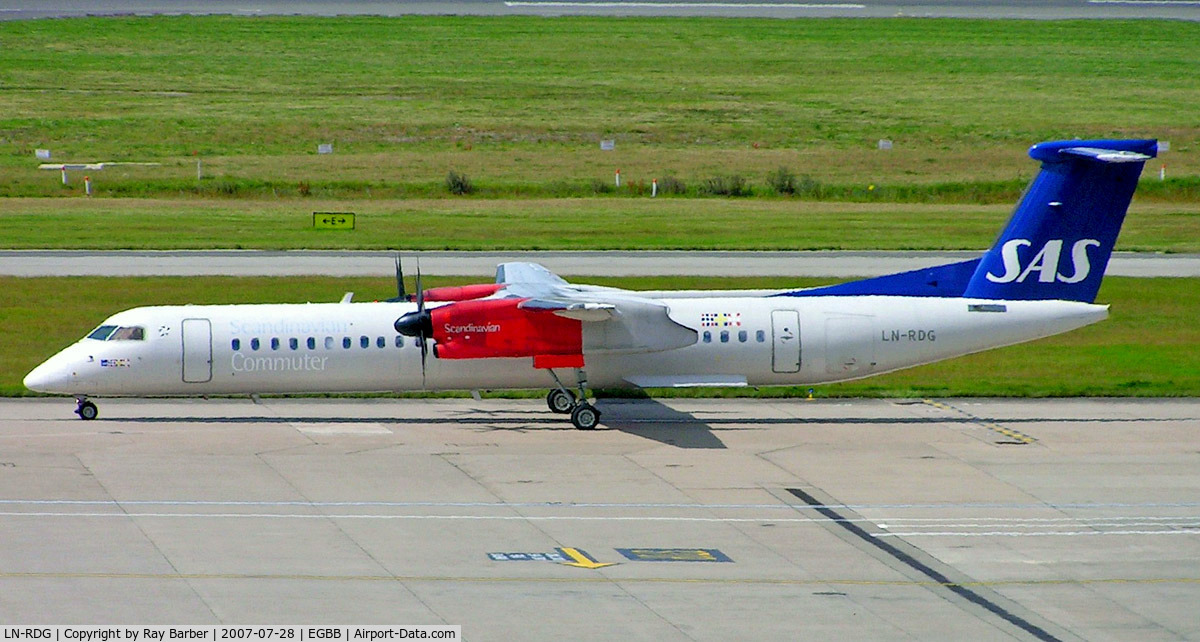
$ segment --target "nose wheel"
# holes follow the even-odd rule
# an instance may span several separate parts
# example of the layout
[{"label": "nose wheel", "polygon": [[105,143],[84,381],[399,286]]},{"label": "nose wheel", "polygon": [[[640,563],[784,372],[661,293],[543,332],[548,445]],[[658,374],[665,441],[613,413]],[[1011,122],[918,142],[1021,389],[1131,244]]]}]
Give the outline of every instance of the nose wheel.
[{"label": "nose wheel", "polygon": [[84,398],[78,400],[77,408],[74,412],[83,420],[94,420],[98,415],[98,408],[94,403]]}]

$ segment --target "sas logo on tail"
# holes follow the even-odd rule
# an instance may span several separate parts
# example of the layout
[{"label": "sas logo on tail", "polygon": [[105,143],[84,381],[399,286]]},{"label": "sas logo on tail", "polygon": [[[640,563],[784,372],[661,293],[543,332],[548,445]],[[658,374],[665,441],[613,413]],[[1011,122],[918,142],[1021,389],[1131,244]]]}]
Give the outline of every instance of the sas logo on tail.
[{"label": "sas logo on tail", "polygon": [[999,283],[1024,282],[1031,273],[1038,272],[1037,282],[1046,283],[1058,282],[1072,284],[1081,282],[1087,278],[1091,268],[1087,251],[1087,247],[1100,247],[1100,241],[1093,239],[1082,239],[1075,242],[1071,248],[1070,260],[1072,272],[1065,274],[1059,271],[1059,264],[1064,242],[1061,238],[1049,240],[1027,265],[1022,269],[1018,248],[1032,246],[1031,240],[1023,239],[1013,239],[1004,243],[1000,250],[1005,272],[1002,276],[987,272],[986,277],[990,282]]}]

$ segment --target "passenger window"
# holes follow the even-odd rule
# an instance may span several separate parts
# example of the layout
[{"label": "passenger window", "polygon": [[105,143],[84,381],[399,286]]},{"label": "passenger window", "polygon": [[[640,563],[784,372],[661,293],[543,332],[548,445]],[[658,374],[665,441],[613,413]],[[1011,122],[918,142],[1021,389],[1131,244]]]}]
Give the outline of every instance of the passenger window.
[{"label": "passenger window", "polygon": [[711,343],[712,337],[711,331],[704,331],[702,337],[703,343]]},{"label": "passenger window", "polygon": [[342,343],[344,349],[349,349],[351,346],[351,342],[352,344],[350,337],[344,337]]},{"label": "passenger window", "polygon": [[234,338],[231,342],[231,347],[233,351],[240,351],[240,339]]},{"label": "passenger window", "polygon": [[102,325],[91,332],[87,337],[88,338],[102,341],[107,340],[110,335],[118,328],[114,325]]},{"label": "passenger window", "polygon": [[738,341],[743,343],[748,340],[748,332],[744,330],[738,331]]},{"label": "passenger window", "polygon": [[260,342],[258,338],[253,338],[251,341],[251,348],[253,351],[257,351],[260,347]]},{"label": "passenger window", "polygon": [[765,342],[765,331],[761,330],[756,330],[756,340],[760,343]]},{"label": "passenger window", "polygon": [[324,342],[324,346],[326,350],[332,350],[334,347],[334,339],[330,336],[326,336]]},{"label": "passenger window", "polygon": [[277,338],[272,338],[271,341],[271,349],[274,350],[278,350],[280,346],[280,340]]},{"label": "passenger window", "polygon": [[730,336],[729,331],[723,330],[720,334],[720,339],[721,343],[728,343]]},{"label": "passenger window", "polygon": [[403,335],[396,335],[395,340],[395,347],[400,348],[404,348],[404,340]]},{"label": "passenger window", "polygon": [[360,336],[360,347],[365,349],[370,346],[370,341],[369,337],[365,336]]},{"label": "passenger window", "polygon": [[385,337],[379,336],[376,341],[377,348],[385,348],[386,344]]},{"label": "passenger window", "polygon": [[316,341],[314,337],[309,337],[306,344],[309,350],[316,350]]},{"label": "passenger window", "polygon": [[299,346],[298,338],[289,338],[289,348],[293,351],[297,350]]}]

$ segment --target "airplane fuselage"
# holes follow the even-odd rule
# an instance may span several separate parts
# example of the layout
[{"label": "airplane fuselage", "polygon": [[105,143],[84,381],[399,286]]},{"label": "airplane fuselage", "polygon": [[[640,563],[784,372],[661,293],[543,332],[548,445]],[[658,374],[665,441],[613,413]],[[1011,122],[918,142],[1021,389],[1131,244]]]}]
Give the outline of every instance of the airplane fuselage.
[{"label": "airplane fuselage", "polygon": [[[422,374],[420,340],[399,335],[392,326],[397,318],[415,309],[414,303],[371,303],[159,306],[131,309],[108,318],[100,328],[114,327],[109,337],[100,332],[71,345],[31,372],[25,383],[34,390],[82,396],[182,395],[548,388],[554,384],[547,370],[534,368],[530,358],[444,359],[429,354]],[[693,344],[656,352],[625,352],[608,348],[589,349],[600,326],[584,335],[584,353],[589,383],[599,387],[639,387],[808,385],[854,379],[1065,332],[1106,318],[1107,306],[1067,301],[1009,301],[891,296],[726,296],[654,299],[668,307],[671,320],[695,333]],[[132,337],[124,330],[142,328]]]}]

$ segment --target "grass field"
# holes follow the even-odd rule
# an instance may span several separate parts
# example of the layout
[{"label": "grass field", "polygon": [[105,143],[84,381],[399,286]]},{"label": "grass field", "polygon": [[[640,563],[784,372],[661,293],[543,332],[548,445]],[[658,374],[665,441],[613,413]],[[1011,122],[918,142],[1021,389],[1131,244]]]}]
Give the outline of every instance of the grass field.
[{"label": "grass field", "polygon": [[[821,396],[1198,396],[1200,391],[1200,303],[1195,296],[1200,279],[1134,279],[1110,277],[1105,280],[1098,300],[1113,305],[1111,319],[1072,333],[852,383],[819,387]],[[344,291],[355,291],[357,301],[392,297],[395,285],[386,279],[285,278],[160,278],[0,278],[0,286],[6,294],[6,305],[0,308],[0,395],[23,395],[22,377],[39,362],[87,333],[106,317],[122,309],[148,304],[337,301]],[[576,278],[582,282],[645,289],[674,288],[769,288],[823,283],[812,279],[737,279],[665,277],[632,279]],[[808,393],[804,388],[666,391],[655,394],[794,396]],[[430,279],[430,286],[462,282],[454,279]]]},{"label": "grass field", "polygon": [[[146,249],[296,249],[300,248],[521,250],[538,249],[795,249],[893,250],[982,249],[988,247],[1007,220],[1013,206],[801,202],[785,199],[721,199],[698,203],[693,199],[622,199],[594,198],[449,201],[441,199],[348,202],[316,199],[302,203],[273,201],[162,199],[9,199],[0,215],[0,247],[15,249],[53,248]],[[1200,202],[1191,204],[1134,204],[1123,228],[1117,250],[1200,253]],[[313,230],[312,211],[349,211],[357,212],[356,230]]]},{"label": "grass field", "polygon": [[[133,17],[1,22],[0,30],[0,187],[5,195],[63,195],[56,173],[35,170],[34,148],[50,148],[56,160],[126,160],[162,162],[160,169],[97,175],[98,185],[132,195],[172,196],[195,175],[195,158],[205,159],[208,175],[225,184],[351,182],[349,193],[365,198],[370,181],[393,182],[401,192],[439,183],[455,167],[501,196],[520,197],[523,189],[551,197],[562,185],[610,181],[617,167],[638,182],[672,173],[693,184],[716,173],[741,173],[754,183],[782,164],[819,182],[843,186],[1021,182],[1035,171],[1023,151],[1034,141],[1063,137],[1155,136],[1172,141],[1169,176],[1200,177],[1200,122],[1195,119],[1195,97],[1200,94],[1200,24],[1160,21],[777,20],[488,17],[325,18]],[[874,149],[881,137],[896,142],[890,153]],[[336,145],[332,156],[314,154],[323,141]],[[616,139],[616,151],[600,152],[598,140]],[[1182,202],[1192,197],[1166,189],[1163,196]]]}]

